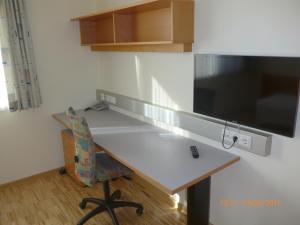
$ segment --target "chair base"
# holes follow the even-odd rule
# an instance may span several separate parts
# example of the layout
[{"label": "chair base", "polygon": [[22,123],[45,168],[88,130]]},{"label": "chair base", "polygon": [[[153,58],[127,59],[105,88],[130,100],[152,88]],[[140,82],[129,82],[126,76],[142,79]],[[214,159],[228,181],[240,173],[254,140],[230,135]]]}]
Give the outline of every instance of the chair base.
[{"label": "chair base", "polygon": [[129,207],[136,208],[136,212],[139,216],[143,214],[143,206],[140,204],[134,202],[120,201],[116,201],[121,198],[121,193],[118,189],[110,196],[106,200],[94,198],[84,198],[80,204],[79,205],[80,209],[85,209],[88,202],[89,203],[95,204],[98,206],[82,218],[80,220],[77,225],[82,225],[87,222],[90,218],[94,217],[94,216],[103,212],[108,212],[111,218],[114,225],[119,225],[119,223],[115,214],[114,209],[126,207]]}]

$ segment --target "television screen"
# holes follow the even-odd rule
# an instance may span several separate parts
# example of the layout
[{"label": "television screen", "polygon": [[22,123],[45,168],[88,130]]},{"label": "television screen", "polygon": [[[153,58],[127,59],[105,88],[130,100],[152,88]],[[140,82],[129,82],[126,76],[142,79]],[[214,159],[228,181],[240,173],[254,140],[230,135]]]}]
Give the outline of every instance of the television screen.
[{"label": "television screen", "polygon": [[194,112],[216,118],[229,121],[235,121],[239,124],[255,128],[290,137],[294,137],[299,96],[300,58],[284,57],[235,56],[221,55],[210,55],[196,54],[195,60],[194,99]]}]

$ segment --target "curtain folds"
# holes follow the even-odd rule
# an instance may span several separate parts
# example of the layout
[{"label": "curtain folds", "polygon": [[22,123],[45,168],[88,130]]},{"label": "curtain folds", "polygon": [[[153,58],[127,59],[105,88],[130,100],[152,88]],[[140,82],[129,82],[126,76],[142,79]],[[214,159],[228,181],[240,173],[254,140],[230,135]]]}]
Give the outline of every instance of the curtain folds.
[{"label": "curtain folds", "polygon": [[24,0],[0,0],[1,28],[0,38],[2,58],[8,96],[10,110],[13,111],[39,107],[42,102],[41,98],[38,78],[35,65],[31,34],[29,28]]}]

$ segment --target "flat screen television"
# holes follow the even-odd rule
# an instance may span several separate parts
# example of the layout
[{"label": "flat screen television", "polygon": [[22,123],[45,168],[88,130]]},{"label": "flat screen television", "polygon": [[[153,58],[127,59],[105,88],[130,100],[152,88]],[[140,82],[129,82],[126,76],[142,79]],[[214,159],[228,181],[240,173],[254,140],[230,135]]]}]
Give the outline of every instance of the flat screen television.
[{"label": "flat screen television", "polygon": [[194,112],[208,116],[228,121],[235,121],[239,124],[282,135],[290,137],[294,137],[296,122],[299,97],[300,58],[290,57],[272,57],[250,56],[213,55],[199,54],[195,54],[195,61],[194,96]]}]

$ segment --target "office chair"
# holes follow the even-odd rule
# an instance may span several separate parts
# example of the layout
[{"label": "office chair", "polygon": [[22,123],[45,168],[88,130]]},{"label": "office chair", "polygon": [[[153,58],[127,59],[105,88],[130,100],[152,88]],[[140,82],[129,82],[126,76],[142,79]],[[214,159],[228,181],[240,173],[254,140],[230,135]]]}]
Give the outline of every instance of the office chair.
[{"label": "office chair", "polygon": [[143,206],[140,204],[132,202],[118,201],[121,196],[120,190],[116,190],[113,194],[110,195],[109,180],[112,180],[116,178],[129,175],[132,171],[109,156],[104,153],[96,153],[92,136],[85,118],[77,115],[71,106],[66,113],[71,122],[75,145],[76,154],[75,155],[75,172],[76,176],[81,182],[90,187],[97,181],[103,182],[104,199],[90,198],[84,198],[79,205],[81,209],[85,209],[88,202],[98,206],[79,220],[78,225],[82,225],[97,214],[104,212],[108,212],[114,225],[120,225],[115,214],[114,209],[125,207],[131,207],[136,208],[136,212],[139,216],[143,214]]}]

